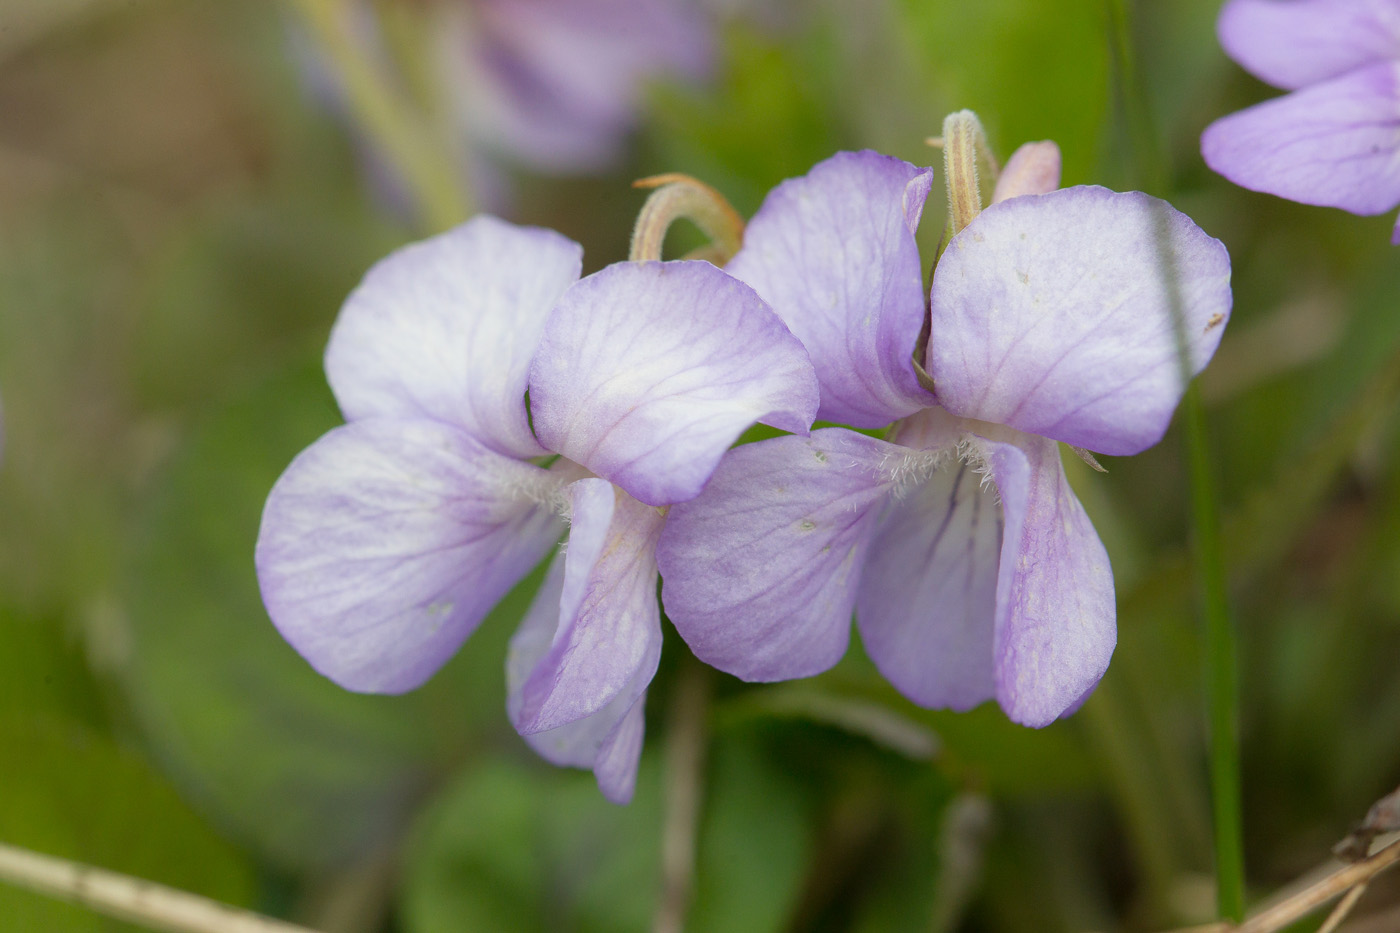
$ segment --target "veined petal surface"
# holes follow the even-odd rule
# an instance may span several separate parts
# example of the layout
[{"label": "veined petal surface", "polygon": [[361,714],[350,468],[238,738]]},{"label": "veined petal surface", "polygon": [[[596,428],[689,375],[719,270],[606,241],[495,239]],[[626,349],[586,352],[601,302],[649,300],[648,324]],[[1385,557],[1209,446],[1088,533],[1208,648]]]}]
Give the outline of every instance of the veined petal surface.
[{"label": "veined petal surface", "polygon": [[564,295],[549,322],[531,373],[530,394],[535,430],[542,444],[615,483],[643,503],[660,507],[697,496],[726,449],[756,420],[790,432],[806,433],[817,409],[818,388],[806,350],[751,288],[705,261],[618,263],[578,282]]},{"label": "veined petal surface", "polygon": [[993,637],[998,570],[1002,537],[1002,516],[995,490],[984,486],[982,476],[966,462],[953,455],[925,481],[886,502],[872,539],[859,589],[856,618],[868,654],[884,676],[907,697],[924,707],[966,710],[996,696]]},{"label": "veined petal surface", "polygon": [[1231,0],[1222,10],[1217,26],[1219,40],[1229,56],[1264,82],[1290,90],[1332,78],[1359,67],[1385,60],[1400,61],[1400,7],[1392,0]]},{"label": "veined petal surface", "polygon": [[524,399],[529,370],[546,319],[558,298],[581,274],[581,247],[553,231],[516,226],[483,214],[441,235],[400,249],[375,265],[347,300],[334,327],[326,353],[327,376],[347,421],[377,416],[432,419],[459,426],[494,450],[520,458],[544,454],[529,429]]},{"label": "veined petal surface", "polygon": [[1386,211],[1400,203],[1400,60],[1372,65],[1234,113],[1212,123],[1202,135],[1202,156],[1212,169],[1240,186],[1307,204],[1337,207],[1365,216]]},{"label": "veined petal surface", "polygon": [[1165,202],[1140,193],[1119,193],[1096,187],[1073,187],[1044,194],[1014,198],[988,207],[949,243],[933,277],[930,338],[925,361],[941,405],[957,416],[1002,424],[1111,455],[1135,454],[1161,440],[1183,391],[1175,317],[1179,316],[1193,374],[1213,355],[1232,306],[1226,248]]},{"label": "veined petal surface", "polygon": [[318,671],[350,690],[395,693],[418,687],[448,659],[501,597],[545,556],[564,528],[549,499],[556,494],[556,480],[541,468],[494,453],[460,429],[428,420],[369,419],[333,429],[297,457],[274,486],[265,508],[256,551],[256,565],[264,602],[278,630]]},{"label": "veined petal surface", "polygon": [[881,506],[911,451],[840,428],[826,428],[806,437],[781,437],[745,445],[729,451],[701,496],[670,509],[657,554],[663,580],[662,597],[668,616],[699,658],[722,670],[750,681],[773,681],[812,675],[835,665],[848,646],[853,607],[864,557]]},{"label": "veined petal surface", "polygon": [[1078,706],[1104,674],[1116,642],[1116,610],[1111,567],[1103,545],[1065,477],[1057,444],[1045,438],[999,431],[997,437],[976,438],[975,447],[997,485],[1002,504],[1004,524],[996,592],[994,655],[997,699],[1012,721],[1042,728]]},{"label": "veined petal surface", "polygon": [[[633,676],[640,683],[622,691],[601,709],[579,720],[545,731],[524,735],[525,741],[549,762],[559,765],[593,769],[603,795],[617,803],[627,803],[632,796],[645,726],[644,713],[646,683],[651,676],[643,667]],[[512,639],[507,661],[508,712],[513,722],[519,721],[524,685],[540,661],[549,651],[559,627],[560,605],[564,587],[565,556],[557,555],[523,622]]]},{"label": "veined petal surface", "polygon": [[745,231],[743,247],[725,269],[753,286],[784,320],[809,351],[821,386],[820,419],[866,428],[883,426],[932,403],[931,395],[918,384],[910,361],[924,321],[923,271],[914,235],[932,182],[933,172],[871,151],[840,153],[816,165],[806,176],[785,181],[771,191]]},{"label": "veined petal surface", "polygon": [[[512,648],[511,669],[524,666],[526,660],[537,657],[527,676],[514,678],[519,684],[519,696],[511,698],[512,719],[521,734],[546,732],[611,709],[615,726],[644,692],[658,665],[662,640],[656,591],[657,575],[654,549],[665,518],[658,509],[639,503],[603,479],[588,478],[568,486],[572,517],[553,631],[541,620],[522,627]],[[611,733],[595,734],[603,726],[581,728],[582,733],[602,741]],[[583,739],[573,735],[567,747]]]}]

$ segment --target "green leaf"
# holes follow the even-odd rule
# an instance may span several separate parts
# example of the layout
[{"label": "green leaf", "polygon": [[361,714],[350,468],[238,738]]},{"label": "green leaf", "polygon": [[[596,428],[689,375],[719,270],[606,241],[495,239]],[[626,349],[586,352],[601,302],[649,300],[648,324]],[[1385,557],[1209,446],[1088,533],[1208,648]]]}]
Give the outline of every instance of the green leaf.
[{"label": "green leaf", "polygon": [[[400,919],[409,933],[452,933],[465,929],[599,933],[641,933],[650,929],[661,884],[659,868],[663,817],[663,777],[656,755],[644,755],[633,803],[621,808],[604,801],[589,773],[497,760],[470,771],[423,814],[409,849]],[[725,741],[713,748],[700,826],[694,896],[686,928],[693,932],[782,930],[796,900],[811,845],[806,803],[797,785],[748,743]]]},{"label": "green leaf", "polygon": [[[95,865],[244,907],[250,902],[254,889],[251,869],[243,855],[216,835],[144,761],[88,728],[64,717],[7,710],[0,714],[0,746],[5,749],[5,765],[0,770],[0,841]],[[107,931],[135,929],[74,906],[0,882],[0,916],[6,929],[45,931]]]},{"label": "green leaf", "polygon": [[1096,180],[1092,168],[1099,159],[1109,102],[1108,37],[1100,3],[1049,4],[1032,0],[989,0],[979,3],[931,3],[920,0],[902,0],[898,5],[904,24],[899,33],[912,59],[923,64],[920,86],[925,92],[928,126],[911,128],[912,133],[936,136],[943,114],[965,108],[978,112],[1002,161],[1022,142],[1050,138],[1058,142],[1063,152],[1066,185]]}]

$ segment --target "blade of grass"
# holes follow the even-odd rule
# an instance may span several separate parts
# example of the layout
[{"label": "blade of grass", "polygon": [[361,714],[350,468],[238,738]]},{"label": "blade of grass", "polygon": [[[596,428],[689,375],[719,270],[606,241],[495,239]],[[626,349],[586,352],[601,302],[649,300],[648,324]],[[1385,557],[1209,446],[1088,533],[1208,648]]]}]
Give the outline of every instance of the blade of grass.
[{"label": "blade of grass", "polygon": [[[1223,919],[1239,922],[1244,914],[1244,879],[1241,786],[1238,732],[1239,704],[1235,628],[1229,612],[1218,503],[1202,402],[1196,387],[1175,260],[1169,246],[1166,217],[1159,212],[1156,218],[1163,281],[1172,311],[1184,395],[1181,421],[1185,443],[1191,502],[1193,560],[1204,624],[1205,680],[1218,910]],[[1160,194],[1169,174],[1136,66],[1129,0],[1105,0],[1122,104],[1137,165],[1135,173],[1148,189]]]}]

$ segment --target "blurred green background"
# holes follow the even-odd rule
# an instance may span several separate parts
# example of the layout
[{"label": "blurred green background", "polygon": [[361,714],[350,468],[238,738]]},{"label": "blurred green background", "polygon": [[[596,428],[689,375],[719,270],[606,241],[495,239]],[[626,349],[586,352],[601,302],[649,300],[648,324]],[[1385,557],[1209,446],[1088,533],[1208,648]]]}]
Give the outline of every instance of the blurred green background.
[{"label": "blurred green background", "polygon": [[[522,584],[428,687],[400,698],[350,695],[317,676],[275,633],[260,604],[251,558],[263,500],[287,462],[339,419],[319,359],[340,302],[374,260],[429,230],[367,163],[364,136],[311,85],[296,7],[263,0],[0,0],[0,388],[6,432],[0,474],[0,841],[101,865],[334,932],[645,931],[658,903],[668,705],[684,645],[669,632],[635,801],[625,809],[604,803],[589,774],[556,770],[535,759],[504,718],[503,650],[536,582]],[[951,109],[976,109],[1003,158],[1023,141],[1054,138],[1064,152],[1065,184],[1095,183],[1163,195],[1228,246],[1234,262],[1235,316],[1202,385],[1221,496],[1231,600],[1239,627],[1246,858],[1251,895],[1262,896],[1316,865],[1371,802],[1400,783],[1400,435],[1400,263],[1388,243],[1391,218],[1362,218],[1240,191],[1204,168],[1196,144],[1208,121],[1272,93],[1225,59],[1214,38],[1215,1],[830,0],[734,9],[717,20],[718,63],[708,83],[651,83],[626,158],[606,175],[548,179],[498,163],[489,201],[509,219],[552,226],[585,244],[587,270],[624,258],[641,175],[681,170],[711,183],[749,216],[770,187],[841,148],[873,148],[926,165],[939,160],[923,143]],[[1214,911],[1198,603],[1188,560],[1188,498],[1177,431],[1157,448],[1095,474],[1066,465],[1113,558],[1119,595],[1119,647],[1104,683],[1080,714],[1038,732],[1011,725],[992,704],[965,715],[918,710],[881,681],[857,646],[835,671],[799,684],[753,687],[715,675],[691,931],[1142,931],[1211,919]],[[133,928],[0,884],[0,930],[104,931]],[[1366,897],[1353,929],[1400,930],[1400,885],[1382,878]],[[937,187],[920,231],[932,257],[943,219]],[[410,22],[435,4],[385,0],[379,14]]]}]

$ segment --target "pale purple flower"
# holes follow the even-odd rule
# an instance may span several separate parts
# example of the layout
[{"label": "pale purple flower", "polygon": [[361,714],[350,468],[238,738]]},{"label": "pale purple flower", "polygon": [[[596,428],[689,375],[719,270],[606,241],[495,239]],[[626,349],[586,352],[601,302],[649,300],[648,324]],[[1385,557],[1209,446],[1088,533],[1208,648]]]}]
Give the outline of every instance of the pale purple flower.
[{"label": "pale purple flower", "polygon": [[599,170],[614,161],[638,118],[647,82],[664,76],[696,80],[710,72],[714,54],[713,19],[701,3],[691,0],[472,0],[447,8],[448,18],[440,32],[447,68],[444,79],[470,143],[504,155],[539,171],[573,173]]},{"label": "pale purple flower", "polygon": [[[1386,212],[1400,204],[1400,2],[1396,0],[1231,0],[1223,9],[1217,26],[1221,43],[1232,58],[1263,81],[1291,92],[1211,123],[1202,136],[1202,155],[1211,168],[1240,186],[1308,204],[1337,207],[1363,216]],[[1397,220],[1391,242],[1400,246],[1400,224]]]},{"label": "pale purple flower", "polygon": [[1058,151],[1048,173],[1043,148],[1036,157],[1008,163],[1004,195],[950,240],[933,277],[926,364],[937,394],[918,384],[910,358],[926,314],[915,234],[932,173],[872,152],[840,154],[774,189],[748,228],[742,250],[726,268],[763,295],[809,349],[821,387],[820,418],[869,428],[896,422],[886,441],[837,427],[738,447],[725,458],[700,497],[672,508],[658,550],[666,610],[699,658],[747,680],[771,681],[815,674],[833,665],[846,651],[853,609],[868,653],[895,687],[921,705],[965,709],[995,697],[1014,721],[1040,727],[1075,708],[1103,676],[1115,643],[1114,590],[1107,554],[1065,477],[1058,442],[1116,455],[1136,453],[1161,439],[1184,387],[1167,268],[1172,267],[1191,372],[1200,371],[1213,353],[1230,309],[1229,262],[1223,246],[1161,200],[1091,186],[1058,190]]},{"label": "pale purple flower", "polygon": [[818,389],[806,351],[751,288],[704,262],[623,263],[579,280],[581,248],[556,233],[480,217],[440,236],[402,249],[375,266],[342,308],[326,353],[327,376],[347,421],[300,454],[275,485],[265,510],[255,558],[265,603],[279,631],[318,671],[350,690],[393,693],[414,689],[449,659],[497,601],[554,549],[569,520],[569,537],[511,645],[508,710],[516,727],[551,762],[593,768],[605,795],[621,802],[631,795],[643,729],[643,697],[656,668],[661,644],[654,551],[667,506],[697,495],[729,445],[754,421],[805,433],[816,409]]}]

